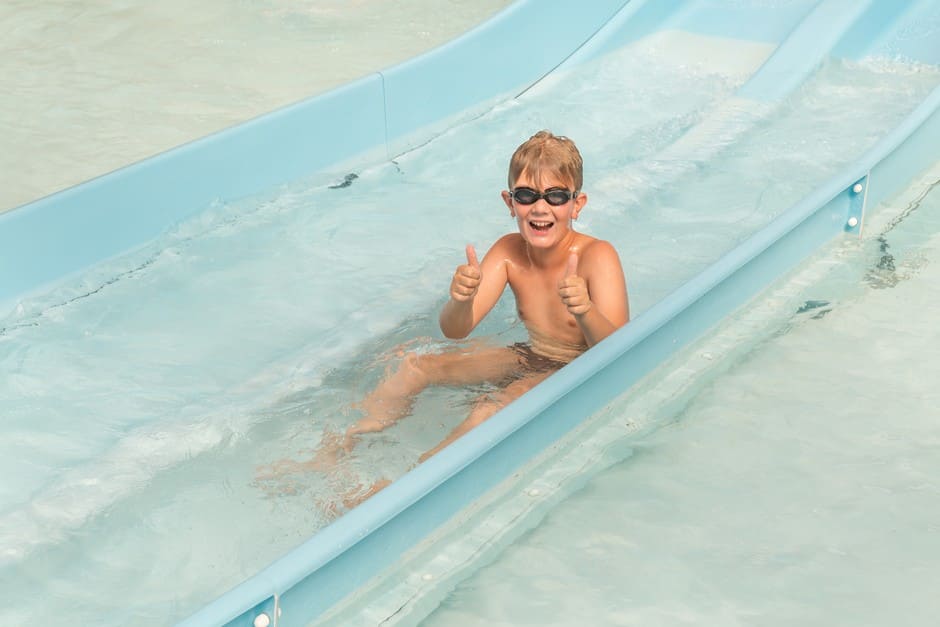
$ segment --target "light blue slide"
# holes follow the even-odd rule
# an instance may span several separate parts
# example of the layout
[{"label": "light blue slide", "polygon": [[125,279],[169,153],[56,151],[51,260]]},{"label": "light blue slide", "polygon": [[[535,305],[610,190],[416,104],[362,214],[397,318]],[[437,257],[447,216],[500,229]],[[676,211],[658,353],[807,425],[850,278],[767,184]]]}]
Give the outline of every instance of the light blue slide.
[{"label": "light blue slide", "polygon": [[[216,201],[242,198],[326,170],[353,169],[392,158],[420,146],[432,152],[438,135],[545,82],[550,82],[633,45],[665,46],[693,64],[702,51],[750,50],[754,58],[747,80],[706,111],[652,158],[658,164],[680,164],[656,171],[660,185],[678,184],[761,124],[767,115],[804,87],[830,60],[881,57],[940,67],[940,37],[935,26],[940,17],[938,0],[599,0],[583,4],[561,0],[520,0],[475,30],[423,56],[335,90],[0,215],[0,306],[7,311],[17,300],[46,289],[66,277],[144,243]],[[345,515],[294,550],[180,624],[188,626],[233,625],[308,625],[393,567],[399,558],[627,389],[836,236],[858,236],[871,209],[888,200],[940,159],[940,87],[936,87],[903,121],[836,174],[632,322],[453,445]]]}]

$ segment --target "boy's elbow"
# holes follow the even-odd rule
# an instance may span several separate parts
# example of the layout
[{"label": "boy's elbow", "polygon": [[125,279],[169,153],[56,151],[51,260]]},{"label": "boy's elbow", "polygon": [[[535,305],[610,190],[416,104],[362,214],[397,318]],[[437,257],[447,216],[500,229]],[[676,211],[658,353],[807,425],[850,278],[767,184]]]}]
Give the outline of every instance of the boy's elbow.
[{"label": "boy's elbow", "polygon": [[446,338],[454,340],[458,340],[466,338],[470,334],[466,332],[462,333],[456,330],[451,329],[441,326],[441,330],[443,334]]},{"label": "boy's elbow", "polygon": [[441,313],[438,321],[440,329],[445,337],[449,339],[457,340],[466,338],[469,334],[473,327],[462,324],[460,320],[454,320],[454,316],[448,314],[446,307]]}]

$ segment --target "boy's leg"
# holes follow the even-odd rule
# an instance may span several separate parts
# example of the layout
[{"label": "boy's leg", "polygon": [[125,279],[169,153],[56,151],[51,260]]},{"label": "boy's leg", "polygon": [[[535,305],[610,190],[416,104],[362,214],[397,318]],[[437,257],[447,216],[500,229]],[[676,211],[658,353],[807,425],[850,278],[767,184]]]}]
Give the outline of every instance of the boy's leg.
[{"label": "boy's leg", "polygon": [[486,395],[478,401],[471,412],[465,420],[452,430],[450,434],[437,446],[423,454],[418,461],[423,462],[474,428],[488,419],[498,411],[548,377],[554,371],[544,371],[528,375],[512,383],[500,392],[494,395]]},{"label": "boy's leg", "polygon": [[515,350],[505,347],[470,347],[440,353],[422,354],[410,353],[405,356],[396,370],[384,378],[358,405],[365,415],[347,430],[342,445],[348,452],[355,444],[356,439],[360,434],[380,431],[394,424],[410,412],[416,396],[429,385],[447,385],[458,386],[471,385],[487,382],[498,382],[517,372],[522,366],[522,358]]},{"label": "boy's leg", "polygon": [[394,424],[409,412],[415,396],[429,385],[471,385],[487,382],[498,382],[518,372],[523,366],[523,359],[517,351],[507,347],[477,347],[473,345],[442,353],[421,354],[411,353],[405,355],[398,369],[382,380],[376,388],[358,404],[366,415],[342,434],[329,431],[325,434],[312,459],[306,461],[282,460],[258,471],[258,479],[266,480],[292,473],[314,470],[327,471],[334,467],[341,452],[351,452],[360,434],[380,431]]}]

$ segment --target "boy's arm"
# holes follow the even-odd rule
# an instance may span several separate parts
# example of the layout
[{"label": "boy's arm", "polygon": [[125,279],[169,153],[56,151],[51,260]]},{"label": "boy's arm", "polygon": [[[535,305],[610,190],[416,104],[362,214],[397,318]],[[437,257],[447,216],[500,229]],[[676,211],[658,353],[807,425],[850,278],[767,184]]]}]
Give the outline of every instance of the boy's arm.
[{"label": "boy's arm", "polygon": [[505,244],[501,238],[485,255],[482,263],[477,261],[475,250],[471,244],[466,247],[467,263],[458,267],[451,282],[450,299],[442,309],[439,320],[441,330],[446,337],[453,339],[464,339],[489,312],[499,299],[508,281],[507,271],[504,259],[505,255],[501,251]]},{"label": "boy's arm", "polygon": [[607,242],[598,240],[586,247],[581,256],[572,253],[567,271],[559,290],[560,295],[577,322],[589,346],[593,346],[629,321],[629,306],[625,279],[620,261],[615,249]]}]

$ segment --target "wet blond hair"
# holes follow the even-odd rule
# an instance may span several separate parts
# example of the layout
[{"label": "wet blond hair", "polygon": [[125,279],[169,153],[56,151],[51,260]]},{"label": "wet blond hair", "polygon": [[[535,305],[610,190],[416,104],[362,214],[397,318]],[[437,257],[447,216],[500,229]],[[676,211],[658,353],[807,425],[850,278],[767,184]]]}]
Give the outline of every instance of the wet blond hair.
[{"label": "wet blond hair", "polygon": [[557,136],[546,130],[542,130],[531,137],[517,148],[510,161],[508,179],[509,188],[513,189],[516,182],[523,173],[527,173],[536,185],[541,186],[542,173],[550,174],[573,185],[573,191],[580,192],[583,181],[583,160],[574,142],[567,137]]}]

